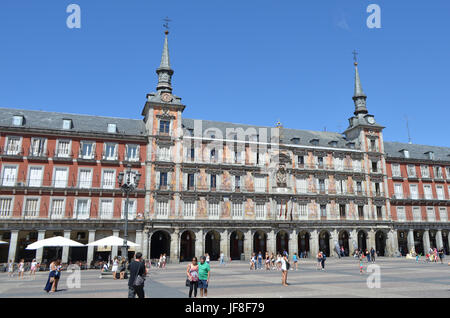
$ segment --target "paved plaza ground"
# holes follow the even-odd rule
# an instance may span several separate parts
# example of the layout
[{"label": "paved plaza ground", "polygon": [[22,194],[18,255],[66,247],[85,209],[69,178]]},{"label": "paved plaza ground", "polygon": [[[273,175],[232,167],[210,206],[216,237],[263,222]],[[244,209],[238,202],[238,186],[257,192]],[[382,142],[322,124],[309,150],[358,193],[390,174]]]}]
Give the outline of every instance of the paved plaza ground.
[{"label": "paved plaza ground", "polygon": [[[349,257],[341,259],[328,258],[326,262],[326,271],[315,270],[316,262],[309,259],[299,261],[299,271],[289,271],[288,280],[289,286],[284,288],[281,284],[281,273],[275,270],[271,271],[259,270],[250,272],[247,262],[234,262],[221,266],[216,262],[211,263],[211,279],[208,297],[254,297],[258,298],[313,297],[418,297],[422,298],[433,297],[450,297],[450,268],[447,264],[448,258],[444,264],[436,263],[417,263],[413,260],[396,258],[378,258],[376,264],[380,266],[381,276],[381,288],[368,288],[366,281],[369,274],[359,275],[359,261]],[[10,279],[7,273],[0,273],[0,297],[19,297],[72,298],[85,297],[89,298],[106,297],[122,298],[127,297],[127,281],[119,280],[114,281],[111,277],[100,279],[98,270],[81,271],[81,288],[69,289],[65,280],[69,274],[63,271],[59,287],[62,291],[52,294],[47,294],[43,290],[49,272],[37,273],[34,281],[25,275],[25,280],[20,280],[16,277]],[[187,263],[180,264],[169,264],[166,269],[151,268],[150,276],[145,285],[146,297],[157,298],[187,298],[188,289],[185,285],[185,272]]]}]

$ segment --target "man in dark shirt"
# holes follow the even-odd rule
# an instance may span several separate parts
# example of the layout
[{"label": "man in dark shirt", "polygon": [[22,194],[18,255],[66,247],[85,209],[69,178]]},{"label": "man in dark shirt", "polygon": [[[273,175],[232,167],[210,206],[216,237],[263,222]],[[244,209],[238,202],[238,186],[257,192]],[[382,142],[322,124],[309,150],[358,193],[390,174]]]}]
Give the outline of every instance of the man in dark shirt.
[{"label": "man in dark shirt", "polygon": [[130,273],[128,285],[129,289],[128,298],[135,298],[137,293],[139,298],[145,298],[144,289],[144,283],[137,286],[135,285],[136,281],[136,278],[139,274],[143,278],[146,276],[147,272],[144,262],[141,259],[143,254],[139,252],[135,254],[135,259],[129,264],[128,269]]}]

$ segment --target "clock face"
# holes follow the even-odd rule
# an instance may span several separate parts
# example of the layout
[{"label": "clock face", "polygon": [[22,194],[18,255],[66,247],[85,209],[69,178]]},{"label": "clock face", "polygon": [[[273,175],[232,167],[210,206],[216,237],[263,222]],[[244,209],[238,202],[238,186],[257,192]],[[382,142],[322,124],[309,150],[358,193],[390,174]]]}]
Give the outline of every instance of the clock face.
[{"label": "clock face", "polygon": [[373,117],[368,117],[367,119],[368,123],[373,124],[375,123],[375,121]]},{"label": "clock face", "polygon": [[165,102],[169,102],[172,101],[172,95],[169,93],[163,93],[161,96],[161,100]]}]

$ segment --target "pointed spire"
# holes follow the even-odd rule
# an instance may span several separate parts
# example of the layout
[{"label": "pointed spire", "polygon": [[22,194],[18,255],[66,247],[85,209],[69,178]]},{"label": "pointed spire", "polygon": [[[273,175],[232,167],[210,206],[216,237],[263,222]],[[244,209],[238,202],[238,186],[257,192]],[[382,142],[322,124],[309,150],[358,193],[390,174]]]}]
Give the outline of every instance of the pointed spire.
[{"label": "pointed spire", "polygon": [[367,96],[364,93],[362,87],[358,70],[358,64],[355,60],[354,64],[355,66],[355,81],[354,94],[353,98],[355,105],[355,110],[354,114],[356,115],[361,114],[367,114],[368,112],[366,106],[366,100]]},{"label": "pointed spire", "polygon": [[170,64],[168,44],[168,35],[169,33],[166,29],[165,34],[165,39],[163,49],[160,66],[156,71],[158,75],[158,80],[157,91],[167,91],[172,92],[171,79],[172,74],[175,72],[171,69]]}]

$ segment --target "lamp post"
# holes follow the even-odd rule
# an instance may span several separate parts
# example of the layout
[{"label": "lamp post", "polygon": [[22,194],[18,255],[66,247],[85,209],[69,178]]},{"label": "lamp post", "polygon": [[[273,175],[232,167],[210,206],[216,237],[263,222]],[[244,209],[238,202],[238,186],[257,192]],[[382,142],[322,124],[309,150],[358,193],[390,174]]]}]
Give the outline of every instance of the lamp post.
[{"label": "lamp post", "polygon": [[124,229],[124,237],[122,249],[122,257],[128,258],[128,247],[127,243],[128,235],[128,214],[129,198],[129,194],[136,190],[138,186],[140,180],[141,174],[137,172],[131,170],[131,166],[129,163],[127,166],[127,170],[123,171],[118,174],[118,182],[119,186],[124,193],[126,193],[126,201],[124,215],[125,220]]}]

